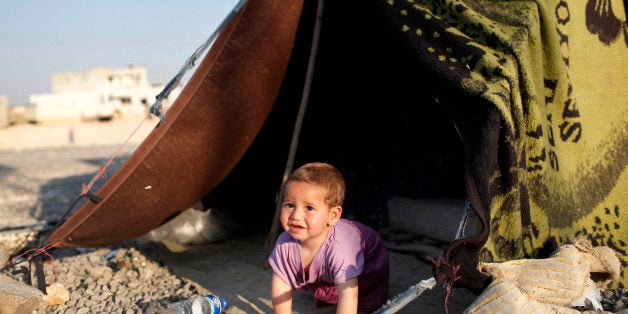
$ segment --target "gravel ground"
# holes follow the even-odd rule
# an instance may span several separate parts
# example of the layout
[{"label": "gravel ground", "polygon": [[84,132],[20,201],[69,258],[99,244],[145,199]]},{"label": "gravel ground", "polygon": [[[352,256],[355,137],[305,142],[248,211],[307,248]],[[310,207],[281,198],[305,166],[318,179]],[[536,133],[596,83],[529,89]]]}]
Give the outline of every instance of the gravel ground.
[{"label": "gravel ground", "polygon": [[[72,146],[49,149],[38,149],[0,152],[0,181],[3,187],[0,191],[0,197],[3,203],[0,209],[0,216],[3,222],[9,222],[14,225],[34,223],[38,221],[56,222],[69,208],[77,196],[81,193],[83,184],[88,184],[100,167],[106,163],[116,152],[119,146]],[[106,171],[109,176],[115,172],[135,149],[137,145],[125,145]],[[101,179],[97,181],[91,191],[96,191],[105,181]]]},{"label": "gravel ground", "polygon": [[[46,308],[46,313],[162,313],[166,304],[200,294],[210,293],[206,289],[191,281],[176,275],[167,267],[160,263],[159,250],[156,243],[131,241],[104,248],[93,249],[81,248],[61,248],[49,250],[50,258],[44,258],[44,272],[47,283],[59,282],[70,292],[70,299],[67,303]],[[2,152],[0,159],[0,182],[3,188],[0,192],[2,225],[6,228],[34,225],[39,222],[57,222],[69,208],[82,189],[82,184],[87,184],[93,177],[101,165],[105,164],[116,151],[119,146],[89,146]],[[18,259],[10,266],[1,271],[21,282],[36,286],[36,278],[34,274],[34,264]],[[127,145],[107,170],[112,175],[133,150],[136,145]],[[44,230],[27,248],[41,247],[47,234]],[[97,190],[104,180],[99,180],[92,190]],[[30,272],[23,272],[24,268],[29,268]]]},{"label": "gravel ground", "polygon": [[[212,292],[195,282],[174,273],[172,269],[163,263],[164,246],[160,243],[138,239],[102,248],[56,248],[49,251],[42,263],[47,284],[57,282],[69,291],[69,301],[62,305],[50,306],[39,313],[163,313],[167,304],[197,295],[204,295]],[[45,229],[32,238],[32,242],[22,246],[26,249],[39,248],[46,244],[46,237],[71,206],[82,190],[83,184],[88,184],[99,170],[119,149],[120,145],[79,146],[65,145],[60,147],[14,150],[6,150],[0,153],[0,205],[0,227],[4,231],[29,230],[33,226]],[[37,278],[35,274],[35,258],[29,253],[14,260],[12,264],[2,269],[1,273],[29,285],[37,286]],[[107,169],[106,176],[112,176],[136,148],[138,144],[126,144]],[[105,181],[107,177],[97,180],[91,191],[97,191]],[[69,214],[81,207],[79,202]]]},{"label": "gravel ground", "polygon": [[[194,269],[185,264],[200,255],[195,253],[176,257],[163,255],[163,246],[158,243],[135,240],[103,248],[67,248],[53,249],[44,261],[44,272],[47,283],[58,282],[69,291],[70,300],[64,304],[50,307],[37,313],[163,313],[166,304],[200,294],[209,294],[207,281],[217,279],[207,270],[219,264],[226,268],[219,271],[230,281],[241,280],[242,296],[228,296],[233,305],[226,313],[267,313],[269,309],[267,288],[270,276],[262,267],[253,266],[251,272],[261,273],[263,282],[245,282],[246,278],[234,278],[228,267],[234,268],[235,263],[247,259],[247,251],[236,257],[217,257],[212,261],[205,259],[198,262],[197,272],[202,272],[204,277],[192,277]],[[99,169],[118,149],[120,145],[78,146],[65,145],[57,148],[0,151],[0,211],[0,227],[6,230],[46,222],[53,223],[59,220],[82,190],[82,184],[87,184]],[[391,291],[395,295],[417,280],[410,276],[430,269],[427,265],[417,265],[416,259],[410,256],[391,253],[391,264],[406,263],[401,271],[391,269],[391,281],[399,284]],[[33,270],[35,265],[19,259],[0,272],[19,281],[34,285],[36,278],[27,269]],[[628,289],[617,289],[604,292],[605,299],[602,303],[608,312],[628,312],[626,308]],[[430,296],[435,304],[410,308],[399,313],[414,313],[419,312],[444,313],[445,309],[442,305],[443,294]],[[460,313],[474,297],[457,291],[449,309],[449,313]],[[108,175],[112,175],[138,145],[128,143],[108,169]],[[45,231],[27,247],[40,247],[45,240]],[[170,263],[178,257],[180,266],[176,272]],[[96,191],[104,182],[100,179],[91,191]],[[257,256],[249,255],[250,259],[264,258],[258,251]],[[246,297],[246,289],[251,290],[252,297]],[[426,278],[427,273],[421,273],[419,278]],[[455,297],[459,297],[461,301],[456,305]],[[301,311],[301,313],[316,313],[313,311]],[[305,297],[303,302],[312,302]],[[328,309],[324,313],[334,312]]]}]

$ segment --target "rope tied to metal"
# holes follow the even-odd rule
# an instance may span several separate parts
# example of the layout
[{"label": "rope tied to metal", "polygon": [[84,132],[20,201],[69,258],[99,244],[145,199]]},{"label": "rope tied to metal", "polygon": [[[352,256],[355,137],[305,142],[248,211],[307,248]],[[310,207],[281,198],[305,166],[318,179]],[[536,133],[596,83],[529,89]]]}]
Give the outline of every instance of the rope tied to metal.
[{"label": "rope tied to metal", "polygon": [[156,96],[156,100],[148,111],[159,118],[161,123],[165,122],[165,115],[163,112],[163,103],[169,96],[174,89],[179,86],[182,79],[188,71],[194,67],[197,61],[205,51],[214,42],[216,38],[222,31],[226,25],[240,10],[243,7],[247,0],[240,0],[212,33],[207,40],[198,47],[182,66],[179,71],[169,82],[160,93]]}]

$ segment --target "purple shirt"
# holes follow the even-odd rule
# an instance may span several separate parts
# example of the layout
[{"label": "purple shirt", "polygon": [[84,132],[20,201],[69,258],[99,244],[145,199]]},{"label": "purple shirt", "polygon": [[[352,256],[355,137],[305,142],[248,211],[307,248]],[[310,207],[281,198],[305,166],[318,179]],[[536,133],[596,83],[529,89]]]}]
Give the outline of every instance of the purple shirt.
[{"label": "purple shirt", "polygon": [[269,262],[274,272],[295,290],[307,290],[313,293],[315,298],[333,304],[338,304],[338,293],[336,285],[358,276],[358,290],[359,294],[358,309],[369,312],[378,309],[387,299],[388,287],[389,265],[387,248],[383,240],[373,229],[358,222],[342,218],[331,228],[324,242],[315,255],[306,274],[302,266],[300,251],[300,242],[284,232],[280,235],[269,258]]}]

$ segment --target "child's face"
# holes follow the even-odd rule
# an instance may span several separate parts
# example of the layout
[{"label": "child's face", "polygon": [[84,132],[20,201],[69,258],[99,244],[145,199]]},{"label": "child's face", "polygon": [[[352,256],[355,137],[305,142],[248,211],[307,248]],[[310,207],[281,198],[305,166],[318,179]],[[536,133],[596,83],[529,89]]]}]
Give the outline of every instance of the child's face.
[{"label": "child's face", "polygon": [[302,242],[315,239],[323,241],[326,236],[330,226],[336,223],[340,216],[341,210],[340,206],[331,207],[324,202],[325,191],[322,187],[302,182],[291,181],[286,185],[280,220],[283,228],[287,232],[294,238]]}]

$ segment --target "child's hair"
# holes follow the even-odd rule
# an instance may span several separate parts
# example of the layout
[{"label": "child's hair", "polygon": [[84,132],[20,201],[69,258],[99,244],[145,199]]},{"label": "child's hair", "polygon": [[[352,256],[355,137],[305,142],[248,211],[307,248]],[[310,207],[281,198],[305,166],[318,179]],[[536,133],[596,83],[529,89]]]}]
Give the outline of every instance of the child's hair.
[{"label": "child's hair", "polygon": [[313,162],[305,164],[292,172],[287,182],[294,181],[301,182],[321,186],[326,190],[325,201],[327,205],[334,206],[342,206],[344,201],[346,187],[345,186],[345,181],[341,173],[336,168],[329,164],[321,162]]}]

